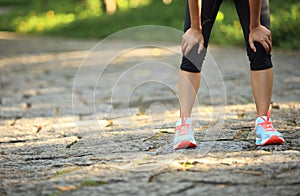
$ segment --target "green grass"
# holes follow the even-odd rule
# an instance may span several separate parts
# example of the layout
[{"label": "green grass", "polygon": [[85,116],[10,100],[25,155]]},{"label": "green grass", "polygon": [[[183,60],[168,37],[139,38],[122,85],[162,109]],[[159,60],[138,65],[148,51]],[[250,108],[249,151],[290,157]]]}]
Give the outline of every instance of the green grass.
[{"label": "green grass", "polygon": [[59,196],[63,194],[63,192],[61,191],[56,191],[51,193],[47,196]]},{"label": "green grass", "polygon": [[0,2],[0,6],[11,6],[22,5],[26,5],[28,2],[28,0],[1,0]]},{"label": "green grass", "polygon": [[89,186],[102,186],[107,184],[107,182],[101,181],[87,180],[85,180],[80,183],[80,187]]},{"label": "green grass", "polygon": [[244,40],[240,23],[233,3],[231,2],[227,2],[226,0],[226,2],[222,4],[219,12],[214,25],[211,36],[211,41],[214,43],[221,44],[225,44],[229,43],[233,45],[240,45],[244,44]]},{"label": "green grass", "polygon": [[57,177],[70,172],[74,171],[74,169],[65,169],[63,170],[55,172],[57,173],[53,176],[56,177]]},{"label": "green grass", "polygon": [[[119,8],[115,14],[111,15],[106,15],[100,0],[1,0],[0,6],[10,6],[13,8],[11,13],[0,17],[0,30],[17,32],[23,34],[31,34],[46,35],[87,39],[102,38],[106,37],[115,32],[131,27],[139,25],[162,25],[176,28],[182,31],[184,18],[185,0],[173,0],[172,4],[166,5],[160,0],[139,0],[143,3],[135,9],[129,5],[136,0],[117,0]],[[300,2],[297,0],[287,0],[282,3],[282,0],[270,0],[273,41],[273,45],[285,48],[300,49],[300,19]],[[231,1],[225,1],[222,6],[213,29],[211,37],[211,42],[217,44],[244,45],[244,40],[233,2]]]},{"label": "green grass", "polygon": [[300,35],[299,37],[300,31],[300,1],[294,0],[287,0],[282,3],[282,1],[272,1],[271,6],[271,15],[272,27],[271,25],[272,30],[273,44],[284,48],[288,48],[299,49],[300,47]]}]

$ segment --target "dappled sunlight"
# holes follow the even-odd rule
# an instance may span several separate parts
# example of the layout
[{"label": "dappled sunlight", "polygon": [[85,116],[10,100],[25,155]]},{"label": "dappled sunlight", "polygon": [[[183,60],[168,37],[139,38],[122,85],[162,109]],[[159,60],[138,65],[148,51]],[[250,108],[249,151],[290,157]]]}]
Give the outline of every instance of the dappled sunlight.
[{"label": "dappled sunlight", "polygon": [[[172,163],[170,166],[174,171],[182,171],[199,172],[214,171],[217,169],[219,173],[223,170],[229,171],[233,175],[237,174],[244,175],[250,177],[247,175],[260,176],[268,177],[268,170],[265,170],[265,166],[267,168],[271,165],[276,165],[283,170],[289,170],[288,168],[284,168],[288,165],[297,165],[299,160],[295,157],[299,157],[299,151],[287,151],[282,153],[278,152],[255,151],[227,152],[208,153],[204,156],[200,156],[196,154],[192,151],[188,151],[185,155]],[[280,172],[280,170],[276,170],[276,172]],[[289,155],[294,154],[291,156]]]},{"label": "dappled sunlight", "polygon": [[[86,0],[85,3],[77,3],[77,5],[73,5],[72,6],[73,2],[62,2],[58,5],[54,4],[54,2],[47,2],[45,5],[42,1],[35,4],[36,8],[31,10],[27,15],[23,16],[18,16],[12,21],[12,25],[16,26],[16,32],[21,33],[39,33],[52,31],[56,28],[60,28],[69,25],[75,21],[88,19],[90,18],[102,16],[104,14],[111,15],[115,13],[118,9],[121,11],[127,11],[131,9],[148,5],[151,3],[151,0],[106,0],[102,3],[98,0]],[[60,10],[65,10],[64,6],[66,6],[69,11],[64,13]],[[46,7],[39,11],[41,6],[45,6]],[[47,10],[47,5],[50,8]],[[54,5],[54,9],[50,9],[53,7]],[[42,10],[46,10],[43,12]]]},{"label": "dappled sunlight", "polygon": [[0,31],[0,40],[13,40],[18,39],[18,37],[15,33],[7,32]]},{"label": "dappled sunlight", "polygon": [[[181,0],[87,0],[77,1],[67,0],[61,1],[57,0],[45,1],[35,1],[23,2],[21,5],[16,4],[16,10],[13,6],[8,12],[1,12],[0,23],[0,29],[12,31],[27,34],[33,33],[38,34],[46,34],[67,37],[94,38],[103,38],[117,31],[133,26],[150,24],[163,25],[176,28],[182,30],[184,18],[184,11],[185,1]],[[271,27],[274,46],[295,49],[299,48],[299,40],[297,36],[300,30],[299,17],[300,3],[294,0],[288,3],[283,5],[280,0],[275,0],[270,2],[271,18]],[[243,35],[235,9],[234,2],[224,2],[221,7],[216,20],[210,39],[212,43],[236,45],[244,46],[244,42]]]},{"label": "dappled sunlight", "polygon": [[[212,87],[203,86],[199,95],[192,114],[197,148],[189,149],[173,150],[174,128],[180,114],[177,92],[167,87],[166,82],[176,87],[177,81],[178,65],[181,55],[174,54],[180,47],[178,43],[173,42],[168,45],[170,50],[160,47],[126,47],[139,42],[134,41],[111,40],[103,45],[103,50],[97,52],[84,68],[82,61],[97,42],[71,39],[60,39],[45,37],[18,36],[0,32],[0,41],[2,48],[0,64],[1,71],[0,82],[0,164],[1,194],[16,195],[21,192],[30,195],[155,195],[193,194],[220,195],[236,193],[244,195],[267,193],[271,195],[294,195],[299,193],[300,160],[299,119],[300,115],[298,53],[280,52],[274,62],[282,66],[275,67],[280,77],[274,93],[276,103],[271,104],[273,123],[284,136],[286,143],[279,145],[270,145],[263,148],[255,147],[255,134],[253,130],[256,113],[250,90],[249,80],[244,72],[248,73],[247,66],[242,66],[246,61],[244,51],[238,48],[220,47],[213,46],[211,52],[219,63],[226,90],[228,101],[224,106],[212,104]],[[74,81],[78,75],[78,70],[84,70],[78,88],[74,89]],[[105,59],[120,49],[127,48],[106,63]],[[214,128],[220,116],[224,118],[223,127]],[[152,61],[140,69],[130,70],[131,66],[137,66]],[[162,65],[173,65],[173,69],[162,69]],[[49,12],[48,17],[54,17],[60,12]],[[160,84],[153,79],[165,78]],[[98,69],[107,66],[105,74]],[[140,78],[142,83],[132,83]],[[126,76],[124,80],[120,76]]]},{"label": "dappled sunlight", "polygon": [[69,14],[57,14],[52,10],[51,10],[46,13],[38,16],[34,14],[30,14],[30,16],[25,18],[23,17],[18,18],[13,22],[18,25],[17,30],[17,32],[22,33],[35,32],[39,32],[50,31],[54,28],[58,26],[65,25],[72,23],[75,19],[75,15],[71,13]]},{"label": "dappled sunlight", "polygon": [[154,1],[152,0],[105,0],[107,1],[111,1],[111,2],[115,1],[115,3],[121,11],[129,10],[130,9],[139,7],[146,6],[152,3]]},{"label": "dappled sunlight", "polygon": [[[64,61],[67,59],[71,61],[74,60],[81,60],[88,55],[88,51],[75,51],[73,52],[66,52],[58,54],[48,53],[44,53],[32,55],[20,55],[17,57],[12,57],[2,58],[0,61],[0,68],[4,68],[5,67],[13,64],[16,62],[27,62],[23,64],[32,64],[45,63],[50,62],[54,60],[59,61]],[[78,66],[78,64],[71,64],[71,63],[66,66],[77,68]]]},{"label": "dappled sunlight", "polygon": [[222,23],[224,19],[224,15],[222,11],[219,11],[216,18],[216,22]]}]

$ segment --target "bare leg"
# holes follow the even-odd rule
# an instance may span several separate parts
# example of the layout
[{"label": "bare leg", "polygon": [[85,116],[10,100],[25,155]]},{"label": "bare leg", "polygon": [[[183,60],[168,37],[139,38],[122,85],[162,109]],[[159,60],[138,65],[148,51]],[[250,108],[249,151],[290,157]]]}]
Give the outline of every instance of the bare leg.
[{"label": "bare leg", "polygon": [[179,71],[178,88],[179,94],[180,108],[181,116],[190,116],[194,103],[200,84],[200,73],[196,73],[188,72],[181,70]]},{"label": "bare leg", "polygon": [[258,71],[251,71],[251,84],[254,97],[256,105],[257,113],[257,115],[262,116],[263,116],[267,115],[267,111],[268,111],[271,99],[272,94],[273,76],[273,69],[271,68],[269,69]]}]

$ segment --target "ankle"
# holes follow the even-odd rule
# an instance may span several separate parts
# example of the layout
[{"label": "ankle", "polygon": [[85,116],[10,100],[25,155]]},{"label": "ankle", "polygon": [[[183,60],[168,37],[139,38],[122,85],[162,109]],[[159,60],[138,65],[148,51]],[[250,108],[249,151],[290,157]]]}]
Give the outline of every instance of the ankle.
[{"label": "ankle", "polygon": [[176,125],[191,124],[192,122],[190,121],[192,121],[190,117],[180,117],[177,122]]},{"label": "ankle", "polygon": [[180,112],[180,118],[190,118],[191,114],[190,113],[186,113]]},{"label": "ankle", "polygon": [[256,117],[265,116],[270,116],[270,111],[268,110],[258,110],[256,115],[258,116]]},{"label": "ankle", "polygon": [[256,115],[257,117],[264,116],[268,116],[268,114],[266,113],[257,113]]}]

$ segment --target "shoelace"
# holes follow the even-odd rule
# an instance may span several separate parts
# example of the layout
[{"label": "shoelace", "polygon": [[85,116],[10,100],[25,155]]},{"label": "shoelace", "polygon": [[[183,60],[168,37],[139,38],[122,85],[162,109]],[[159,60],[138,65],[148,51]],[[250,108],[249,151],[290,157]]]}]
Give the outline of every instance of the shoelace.
[{"label": "shoelace", "polygon": [[178,130],[178,135],[185,135],[189,132],[190,126],[190,124],[186,124],[186,119],[189,117],[183,116],[181,118],[181,124],[177,126],[176,125],[176,130]]},{"label": "shoelace", "polygon": [[260,126],[266,131],[268,132],[272,132],[276,130],[274,128],[271,121],[270,120],[270,112],[268,109],[267,114],[267,119],[265,119],[261,116],[257,116],[260,118],[264,121],[264,122],[257,124]]}]

